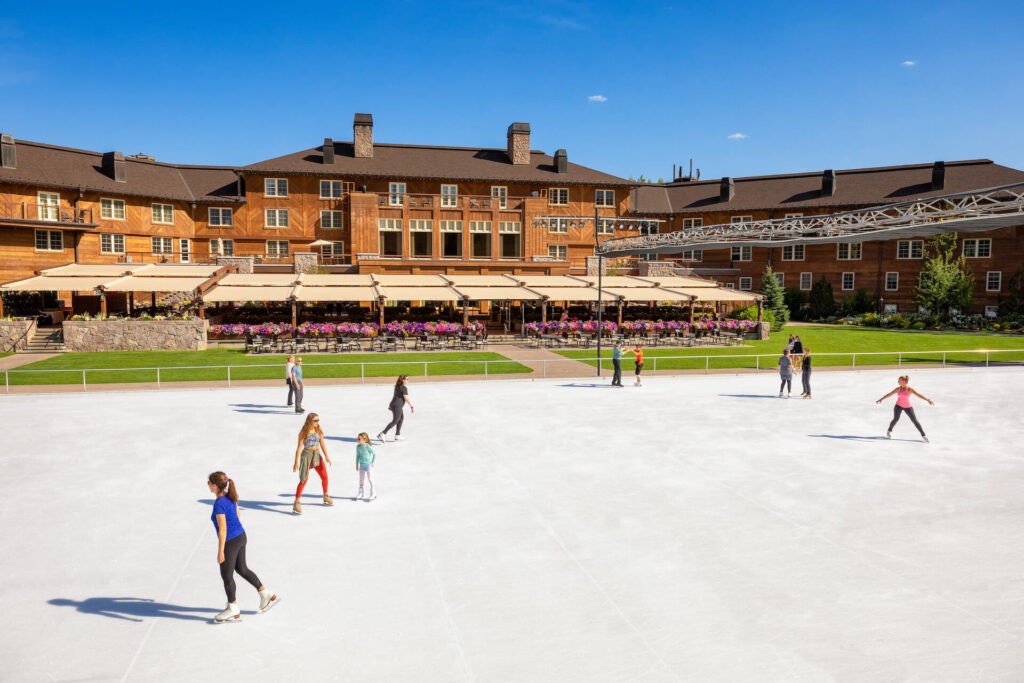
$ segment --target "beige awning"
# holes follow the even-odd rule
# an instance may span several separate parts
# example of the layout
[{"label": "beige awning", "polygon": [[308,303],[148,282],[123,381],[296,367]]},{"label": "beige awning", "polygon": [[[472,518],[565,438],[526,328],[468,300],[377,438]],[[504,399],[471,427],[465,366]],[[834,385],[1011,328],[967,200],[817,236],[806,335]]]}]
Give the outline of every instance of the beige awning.
[{"label": "beige awning", "polygon": [[299,280],[302,285],[319,286],[372,286],[374,282],[370,274],[313,274],[307,273],[301,275]]},{"label": "beige awning", "polygon": [[461,294],[470,300],[483,301],[539,300],[541,296],[527,289],[519,287],[497,286],[488,287],[484,286],[470,286],[454,285],[455,289]]},{"label": "beige awning", "polygon": [[220,280],[220,284],[224,286],[278,286],[293,285],[298,279],[300,275],[294,274],[244,274],[230,273]]},{"label": "beige awning", "polygon": [[685,293],[654,287],[612,287],[608,288],[603,288],[602,292],[607,291],[623,299],[628,302],[633,301],[684,301],[689,302],[692,297]]},{"label": "beige awning", "polygon": [[222,266],[210,264],[204,265],[198,264],[148,264],[148,265],[132,272],[132,275],[150,277],[203,277],[208,278],[213,276]]},{"label": "beige awning", "polygon": [[294,288],[294,294],[297,301],[304,302],[363,302],[378,301],[378,296],[376,288],[371,286],[309,286],[304,284]]},{"label": "beige awning", "polygon": [[748,302],[755,301],[763,297],[759,294],[752,292],[719,287],[708,288],[710,287],[680,288],[671,288],[681,293],[695,296],[697,301],[708,302]]},{"label": "beige awning", "polygon": [[12,291],[64,291],[79,292],[90,291],[105,284],[115,281],[120,278],[110,276],[100,277],[96,276],[74,277],[50,276],[38,276],[28,279],[5,284],[0,287],[5,290]]},{"label": "beige awning", "polygon": [[385,300],[392,301],[457,301],[462,298],[455,290],[448,286],[377,286]]},{"label": "beige awning", "polygon": [[681,276],[643,276],[636,279],[644,280],[661,287],[674,289],[687,288],[712,287],[718,287],[719,283],[704,278]]},{"label": "beige awning", "polygon": [[588,286],[590,279],[579,279],[569,276],[531,275],[510,275],[509,277],[521,283],[528,287],[584,287]]},{"label": "beige awning", "polygon": [[[558,301],[598,301],[598,291],[596,288],[584,287],[531,287],[529,288],[549,300]],[[602,297],[605,302],[615,301],[617,297],[606,291],[602,291]]]},{"label": "beige awning", "polygon": [[[613,276],[606,275],[601,278],[602,287],[616,288],[631,287],[651,287],[653,283],[647,280],[630,276]],[[585,279],[593,286],[597,287],[598,279],[596,275],[591,276],[587,275]]]},{"label": "beige awning", "polygon": [[503,275],[445,274],[441,276],[451,282],[456,286],[473,287],[504,287],[515,286],[517,281]]},{"label": "beige awning", "polygon": [[218,285],[203,296],[204,302],[250,302],[271,301],[276,302],[287,301],[291,297],[294,287],[288,286],[232,286]]},{"label": "beige awning", "polygon": [[106,291],[127,292],[170,292],[191,291],[196,289],[209,280],[209,277],[159,277],[129,276],[103,286]]},{"label": "beige awning", "polygon": [[95,265],[81,264],[69,264],[39,271],[41,276],[67,276],[80,277],[84,276],[103,277],[109,276],[111,278],[126,275],[147,267],[151,264],[134,264],[122,263],[120,264],[99,264]]},{"label": "beige awning", "polygon": [[395,274],[373,274],[374,280],[381,285],[395,287],[446,286],[446,281],[437,275],[417,275]]}]

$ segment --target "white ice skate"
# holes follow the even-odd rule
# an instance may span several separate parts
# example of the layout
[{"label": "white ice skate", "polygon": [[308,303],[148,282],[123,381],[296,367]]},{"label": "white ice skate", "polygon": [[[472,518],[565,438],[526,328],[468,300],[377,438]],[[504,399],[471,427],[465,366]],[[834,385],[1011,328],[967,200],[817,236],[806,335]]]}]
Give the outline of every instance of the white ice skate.
[{"label": "white ice skate", "polygon": [[279,603],[280,599],[279,597],[268,589],[264,588],[263,590],[258,591],[260,598],[260,605],[258,609],[259,613],[264,613]]},{"label": "white ice skate", "polygon": [[240,622],[241,619],[240,610],[236,601],[232,603],[228,603],[226,609],[219,613],[214,618],[214,623],[220,624],[223,623],[233,623]]}]

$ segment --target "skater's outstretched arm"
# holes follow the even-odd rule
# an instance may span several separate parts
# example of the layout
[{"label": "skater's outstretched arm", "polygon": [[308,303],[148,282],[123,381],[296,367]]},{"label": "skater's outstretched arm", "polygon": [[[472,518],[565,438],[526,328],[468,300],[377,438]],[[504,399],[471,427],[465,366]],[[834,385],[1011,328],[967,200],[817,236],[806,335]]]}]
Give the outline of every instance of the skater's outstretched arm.
[{"label": "skater's outstretched arm", "polygon": [[223,564],[225,560],[225,546],[227,533],[226,516],[223,514],[217,514],[216,517],[218,529],[218,547],[217,564]]},{"label": "skater's outstretched arm", "polygon": [[908,387],[913,394],[924,400],[930,404],[930,405],[934,405],[934,402],[930,399],[924,396],[915,390],[915,389]]},{"label": "skater's outstretched arm", "polygon": [[886,399],[893,395],[897,393],[899,387],[896,387],[898,388],[894,389],[876,401],[876,404],[879,404]]}]

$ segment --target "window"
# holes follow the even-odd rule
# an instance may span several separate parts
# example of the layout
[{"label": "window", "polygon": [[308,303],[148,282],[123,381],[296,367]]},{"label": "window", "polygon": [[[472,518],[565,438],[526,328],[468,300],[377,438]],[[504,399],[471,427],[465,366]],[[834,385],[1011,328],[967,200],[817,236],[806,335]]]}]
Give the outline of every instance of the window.
[{"label": "window", "polygon": [[442,258],[462,258],[462,240],[463,222],[460,220],[441,220],[439,224],[441,235]]},{"label": "window", "polygon": [[567,261],[567,245],[548,245],[548,254],[553,260],[562,261]]},{"label": "window", "polygon": [[984,314],[986,318],[994,318],[998,317],[998,306],[991,305],[987,305],[984,310]]},{"label": "window", "polygon": [[812,289],[812,272],[801,272],[800,275],[799,285],[799,289],[803,291],[808,291]]},{"label": "window", "polygon": [[739,289],[741,290],[748,291],[752,290],[752,277],[739,277]]},{"label": "window", "polygon": [[320,180],[320,199],[337,199],[342,197],[342,182],[337,180]]},{"label": "window", "polygon": [[728,289],[735,289],[735,284],[730,282],[731,283],[726,283],[725,286]]},{"label": "window", "polygon": [[498,199],[498,209],[507,209],[507,186],[491,186],[491,196]]},{"label": "window", "polygon": [[802,213],[786,213],[784,216],[785,219],[791,219],[802,218],[804,214]]},{"label": "window", "polygon": [[264,195],[268,197],[288,197],[288,179],[272,178],[265,178],[265,184]]},{"label": "window", "polygon": [[519,234],[521,231],[521,222],[499,222],[498,227],[498,232],[505,234]]},{"label": "window", "polygon": [[289,209],[265,209],[265,228],[287,228],[289,225]]},{"label": "window", "polygon": [[62,231],[56,230],[35,230],[35,247],[36,251],[64,251],[63,243]]},{"label": "window", "polygon": [[100,252],[106,254],[123,254],[125,251],[125,234],[100,234]]},{"label": "window", "polygon": [[38,219],[46,221],[59,221],[59,209],[60,197],[58,193],[38,192],[37,195]]},{"label": "window", "polygon": [[389,183],[389,205],[394,206],[403,206],[405,202],[406,188],[406,183],[397,182]]},{"label": "window", "polygon": [[897,242],[897,259],[918,259],[923,258],[923,240],[902,240]]},{"label": "window", "polygon": [[343,228],[343,212],[335,210],[321,210],[321,229],[339,229]]},{"label": "window", "polygon": [[855,274],[852,272],[843,272],[842,275],[842,282],[841,289],[844,291],[852,291],[854,288],[855,278]]},{"label": "window", "polygon": [[568,205],[569,199],[568,200],[569,194],[568,188],[550,188],[548,193],[549,205],[565,206]]},{"label": "window", "polygon": [[738,216],[734,216],[730,218],[730,223],[734,224],[738,224],[749,223],[753,222],[752,216],[748,215],[742,215]]},{"label": "window", "polygon": [[511,259],[517,259],[521,258],[521,222],[499,222],[498,226],[499,240],[500,258]]},{"label": "window", "polygon": [[173,205],[167,204],[152,204],[152,222],[156,224],[174,224],[174,218]]},{"label": "window", "polygon": [[986,278],[986,291],[991,292],[997,292],[1001,290],[1001,271],[988,271]]},{"label": "window", "polygon": [[379,234],[380,240],[380,257],[402,257],[402,223],[401,219],[378,219]]},{"label": "window", "polygon": [[172,238],[166,237],[151,237],[152,254],[169,254],[173,253],[173,242]]},{"label": "window", "polygon": [[569,224],[570,220],[567,218],[554,218],[549,221],[549,232],[554,233],[568,233]]},{"label": "window", "polygon": [[428,258],[433,256],[433,221],[429,219],[413,219],[409,221],[411,252],[412,258]]},{"label": "window", "polygon": [[731,248],[731,260],[736,261],[752,261],[752,246],[736,246]]},{"label": "window", "polygon": [[689,218],[682,221],[682,227],[684,230],[689,229],[699,228],[703,226],[703,218]]},{"label": "window", "polygon": [[179,239],[180,263],[191,263],[191,243],[189,239]]},{"label": "window", "polygon": [[595,206],[610,207],[615,206],[615,195],[614,190],[599,189],[595,191]]},{"label": "window", "polygon": [[702,261],[702,250],[697,249],[695,250],[684,250],[682,253],[682,259],[690,261]]},{"label": "window", "polygon": [[229,256],[233,256],[234,252],[233,248],[234,244],[232,239],[211,239],[210,244],[210,251],[211,255]]},{"label": "window", "polygon": [[123,200],[109,199],[101,199],[101,218],[108,220],[126,220],[126,215],[125,203]]},{"label": "window", "polygon": [[862,247],[861,243],[841,243],[837,245],[837,260],[860,260],[862,253]]},{"label": "window", "polygon": [[615,220],[608,218],[601,218],[598,220],[597,231],[597,235],[610,235],[614,233]]},{"label": "window", "polygon": [[885,272],[885,284],[884,289],[887,291],[897,291],[899,287],[899,272]]},{"label": "window", "polygon": [[232,226],[232,209],[228,208],[219,208],[211,207],[209,210],[209,225],[212,227],[217,227]]},{"label": "window", "polygon": [[409,228],[410,232],[423,232],[432,233],[433,229],[433,221],[430,219],[413,219],[409,221]]},{"label": "window", "polygon": [[470,221],[469,225],[470,239],[470,257],[474,259],[489,259],[492,255],[492,246],[491,239],[492,223],[489,221]]},{"label": "window", "polygon": [[785,273],[776,272],[772,274],[776,279],[780,286],[785,287]]},{"label": "window", "polygon": [[336,241],[328,245],[324,245],[321,249],[321,255],[326,258],[330,258],[340,260],[344,258],[344,242],[340,241]]},{"label": "window", "polygon": [[804,261],[804,245],[800,244],[801,245],[794,245],[784,246],[782,249],[782,261]]},{"label": "window", "polygon": [[659,233],[659,223],[652,221],[640,222],[638,226],[640,236],[648,235],[655,235]]},{"label": "window", "polygon": [[456,207],[458,204],[458,186],[453,184],[441,184],[441,207]]},{"label": "window", "polygon": [[884,304],[883,309],[883,313],[894,313],[898,312],[898,308],[897,304]]},{"label": "window", "polygon": [[963,256],[966,258],[990,258],[992,253],[991,246],[991,239],[965,239],[963,245]]},{"label": "window", "polygon": [[273,258],[282,259],[287,258],[289,253],[289,242],[286,240],[268,240],[266,243],[266,254],[268,258],[275,259]]}]

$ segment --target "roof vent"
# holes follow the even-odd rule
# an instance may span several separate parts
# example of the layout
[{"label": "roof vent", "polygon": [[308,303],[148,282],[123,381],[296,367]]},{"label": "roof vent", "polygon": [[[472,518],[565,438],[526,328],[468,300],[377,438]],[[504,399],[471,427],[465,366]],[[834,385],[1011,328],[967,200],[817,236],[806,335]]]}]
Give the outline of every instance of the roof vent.
[{"label": "roof vent", "polygon": [[373,143],[373,119],[372,114],[364,113],[358,113],[354,114],[353,133],[354,156],[358,158],[372,158],[374,154]]},{"label": "roof vent", "polygon": [[0,139],[0,165],[4,168],[8,168],[13,169],[17,167],[16,148],[15,142],[13,136],[9,134],[1,134]]},{"label": "roof vent", "polygon": [[509,125],[507,132],[507,155],[510,162],[515,165],[528,165],[530,162],[530,124],[525,122],[516,122]]},{"label": "roof vent", "polygon": [[126,158],[130,159],[142,161],[155,162],[156,158],[153,156],[141,152],[136,154],[127,156],[129,157]]},{"label": "roof vent", "polygon": [[322,163],[325,165],[333,165],[335,156],[334,143],[332,138],[324,138],[322,150]]},{"label": "roof vent", "polygon": [[733,178],[729,177],[723,177],[720,182],[720,201],[725,202],[731,201],[735,195],[735,184]]},{"label": "roof vent", "polygon": [[556,173],[563,174],[568,172],[568,166],[567,151],[564,149],[558,149],[554,156],[554,162]]},{"label": "roof vent", "polygon": [[105,174],[116,182],[122,183],[126,182],[126,164],[123,152],[108,152],[103,154],[102,161],[102,169]]},{"label": "roof vent", "polygon": [[931,189],[934,190],[944,189],[945,181],[945,163],[942,161],[937,161],[933,163],[931,183]]},{"label": "roof vent", "polygon": [[833,197],[836,189],[836,176],[834,170],[829,169],[824,171],[822,176],[821,191],[821,197]]}]

